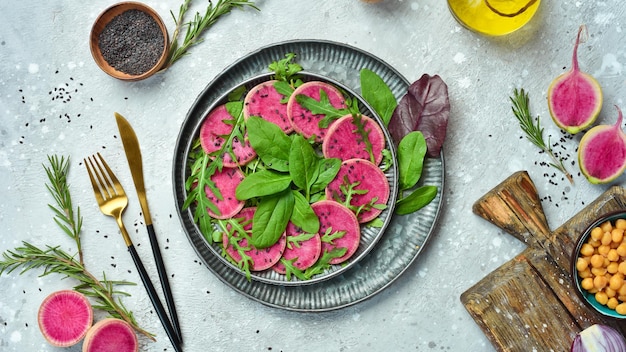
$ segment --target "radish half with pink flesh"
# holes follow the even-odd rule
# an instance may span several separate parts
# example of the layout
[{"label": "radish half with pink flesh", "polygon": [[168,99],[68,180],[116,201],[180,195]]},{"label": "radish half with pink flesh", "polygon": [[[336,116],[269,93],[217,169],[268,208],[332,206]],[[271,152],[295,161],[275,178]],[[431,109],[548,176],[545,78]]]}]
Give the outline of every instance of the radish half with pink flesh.
[{"label": "radish half with pink flesh", "polygon": [[75,345],[83,339],[92,325],[93,321],[93,310],[91,305],[87,298],[81,293],[71,290],[62,290],[53,293],[47,296],[42,303],[38,312],[38,321],[39,327],[44,337],[51,345],[59,347],[67,347]]},{"label": "radish half with pink flesh", "polygon": [[295,131],[307,138],[315,137],[316,142],[321,142],[327,133],[328,127],[321,128],[318,123],[325,117],[320,114],[315,114],[303,107],[296,100],[297,95],[304,95],[314,99],[320,102],[321,96],[321,90],[325,92],[331,105],[339,110],[347,107],[344,96],[337,88],[327,83],[319,81],[309,81],[296,88],[290,97],[288,102],[287,109],[288,116]]},{"label": "radish half with pink flesh", "polygon": [[[374,120],[367,116],[363,115],[358,116],[346,115],[333,123],[328,130],[322,144],[322,149],[323,155],[327,158],[338,158],[344,160],[358,158],[373,161],[377,166],[383,159],[382,151],[385,147],[385,137],[381,128]],[[364,138],[369,142],[374,160],[371,160],[370,154],[368,150],[367,143]]]},{"label": "radish half with pink flesh", "polygon": [[[335,179],[329,183],[325,190],[326,198],[343,203],[347,201],[347,197],[341,189],[349,185],[357,185],[353,188],[358,192],[352,195],[349,205],[352,207],[359,207],[370,204],[386,205],[390,195],[390,187],[386,176],[379,167],[366,160],[360,159],[351,159],[343,161]],[[364,223],[368,222],[379,216],[382,210],[375,207],[369,207],[369,209],[363,209],[359,212],[358,217],[359,222]]]},{"label": "radish half with pink flesh", "polygon": [[[296,242],[292,240],[298,236],[303,235],[303,231],[293,224],[294,223],[289,222],[286,229],[286,233],[287,245],[281,257],[289,261],[293,260],[293,266],[300,270],[305,270],[317,262],[321,254],[322,244],[319,234],[314,234],[312,237],[305,240]],[[286,274],[286,269],[283,263],[279,261],[273,266],[273,270],[281,274]]]},{"label": "radish half with pink flesh", "polygon": [[339,203],[329,200],[324,200],[313,203],[311,207],[320,220],[320,226],[319,235],[323,237],[327,231],[331,233],[341,232],[345,232],[342,237],[333,240],[332,243],[322,242],[322,253],[329,252],[336,248],[346,248],[346,252],[343,256],[331,259],[330,264],[339,264],[347,260],[357,251],[360,241],[361,236],[359,223],[355,215],[351,210]]},{"label": "radish half with pink flesh", "polygon": [[207,211],[211,217],[218,219],[226,219],[230,218],[239,212],[244,206],[244,201],[238,200],[235,195],[235,192],[237,187],[245,177],[243,173],[237,168],[228,168],[224,167],[221,171],[216,171],[210,178],[220,192],[222,199],[219,199],[214,193],[209,186],[205,186],[205,192],[208,199],[214,203],[219,210],[219,214],[207,208]]},{"label": "radish half with pink flesh", "polygon": [[294,130],[287,114],[287,102],[283,103],[284,96],[277,91],[274,86],[275,80],[271,80],[259,84],[251,89],[247,94],[244,100],[244,105],[243,112],[245,120],[250,116],[258,116],[277,125],[287,134],[291,133]]},{"label": "radish half with pink flesh", "polygon": [[[267,248],[262,249],[258,249],[250,245],[250,249],[245,251],[245,254],[249,256],[252,260],[251,271],[262,271],[270,268],[276,264],[280,259],[286,246],[286,234],[283,234],[275,244]],[[256,207],[249,207],[241,210],[241,211],[233,217],[241,221],[244,225],[243,229],[251,233],[252,229],[252,221]],[[224,233],[222,241],[225,249],[229,256],[236,262],[239,262],[243,259],[235,247],[230,244],[228,234]],[[243,248],[248,247],[248,243],[247,239],[243,238],[238,240],[239,246]],[[236,231],[233,236],[238,237]]]},{"label": "radish half with pink flesh", "polygon": [[622,124],[623,118],[622,111],[617,107],[618,113],[618,118],[615,125],[599,125],[592,128],[584,135],[580,142],[578,150],[578,158],[581,171],[589,181],[594,184],[607,183],[612,181],[624,173],[626,169],[626,135],[622,130]]},{"label": "radish half with pink flesh", "polygon": [[569,71],[559,76],[553,80],[549,87],[547,96],[549,109],[552,119],[558,127],[572,134],[575,134],[591,126],[597,118],[601,110],[603,98],[601,87],[594,77],[580,70],[577,55],[577,50],[580,42],[582,30],[586,27],[582,26],[579,29],[573,52],[572,67]]},{"label": "radish half with pink flesh", "polygon": [[[234,125],[224,122],[235,118],[227,111],[226,105],[220,105],[212,110],[206,117],[203,122],[200,129],[200,142],[205,153],[210,154],[219,151],[227,141],[224,137],[229,135],[232,131]],[[227,167],[235,167],[246,164],[256,157],[256,153],[246,138],[243,142],[235,137],[232,141],[232,151],[236,158],[236,161],[228,151],[222,155],[223,165]]]},{"label": "radish half with pink flesh", "polygon": [[133,329],[130,324],[123,320],[114,318],[106,318],[96,323],[89,331],[85,337],[82,348],[82,352],[135,352],[139,351],[139,346],[137,337]]}]

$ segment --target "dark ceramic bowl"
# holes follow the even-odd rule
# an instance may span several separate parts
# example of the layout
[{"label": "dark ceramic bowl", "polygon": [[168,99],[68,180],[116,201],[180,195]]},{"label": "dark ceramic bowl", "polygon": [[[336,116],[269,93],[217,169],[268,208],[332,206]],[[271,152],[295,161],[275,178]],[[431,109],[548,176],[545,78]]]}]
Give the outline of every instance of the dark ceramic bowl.
[{"label": "dark ceramic bowl", "polygon": [[[93,57],[97,65],[107,74],[115,78],[126,81],[136,81],[145,79],[151,76],[163,68],[167,61],[169,48],[169,38],[166,26],[157,12],[148,6],[142,3],[128,1],[130,2],[122,2],[112,5],[101,13],[96,20],[92,28],[90,35],[90,49]],[[157,53],[149,53],[153,56],[158,57],[155,64],[136,73],[127,73],[131,70],[124,72],[113,65],[106,60],[103,54],[100,36],[110,22],[118,16],[131,10],[138,10],[150,16],[156,23],[160,31],[163,35],[163,49]]]},{"label": "dark ceramic bowl", "polygon": [[586,305],[597,312],[601,315],[610,318],[621,320],[626,320],[626,315],[618,314],[615,310],[603,305],[597,301],[594,294],[587,291],[581,287],[582,279],[579,277],[576,265],[577,260],[582,247],[588,240],[593,229],[607,221],[611,221],[614,225],[617,219],[626,219],[626,210],[621,210],[608,213],[601,216],[595,220],[583,231],[576,244],[571,260],[571,277],[577,293],[579,297]]}]

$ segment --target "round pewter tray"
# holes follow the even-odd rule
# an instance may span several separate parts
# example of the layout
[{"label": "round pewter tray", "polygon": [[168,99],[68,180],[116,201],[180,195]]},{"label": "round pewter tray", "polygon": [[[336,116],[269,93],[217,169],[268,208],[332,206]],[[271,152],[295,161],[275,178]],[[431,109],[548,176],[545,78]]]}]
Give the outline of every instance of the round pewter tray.
[{"label": "round pewter tray", "polygon": [[190,109],[182,125],[175,149],[173,169],[174,194],[179,215],[189,241],[205,264],[220,280],[245,296],[270,306],[295,311],[328,311],[348,306],[369,298],[385,289],[401,275],[419,255],[433,232],[442,203],[442,192],[444,185],[444,165],[443,150],[438,158],[428,158],[425,162],[420,184],[438,186],[438,194],[430,204],[413,214],[393,217],[385,232],[373,249],[349,270],[338,276],[316,284],[297,286],[276,285],[247,279],[238,270],[227,265],[212,252],[202,235],[197,231],[190,212],[181,210],[185,195],[184,185],[186,174],[187,147],[195,135],[195,129],[209,107],[233,87],[251,78],[268,72],[267,66],[272,62],[283,59],[287,53],[295,53],[297,62],[307,71],[332,79],[360,93],[359,71],[363,68],[370,69],[379,75],[388,85],[398,100],[407,92],[409,82],[388,64],[366,52],[346,45],[327,41],[313,41],[300,40],[279,43],[262,48],[247,55],[230,66],[215,78],[200,94]]},{"label": "round pewter tray", "polygon": [[[368,254],[382,236],[392,218],[397,197],[398,181],[398,173],[397,164],[393,162],[385,173],[389,186],[390,194],[386,206],[379,216],[382,226],[377,228],[361,225],[361,238],[356,252],[346,261],[340,264],[330,266],[330,268],[308,280],[301,280],[294,276],[288,280],[286,275],[280,274],[271,269],[250,273],[251,280],[265,283],[290,286],[294,286],[315,284],[339,275],[353,267],[360,260]],[[395,148],[388,131],[384,128],[384,124],[365,100],[348,87],[334,80],[329,79],[320,75],[303,71],[298,74],[304,82],[311,81],[322,81],[337,87],[347,97],[358,100],[360,112],[376,121],[383,131],[386,143],[385,148],[390,151],[392,159],[396,160]],[[197,123],[194,129],[193,135],[185,149],[186,156],[192,153],[195,142],[199,137],[199,132],[205,118],[213,109],[228,102],[228,96],[242,87],[245,88],[246,93],[258,84],[271,80],[274,74],[270,72],[251,78],[233,87],[220,97],[214,101],[199,119],[194,119]],[[225,265],[230,267],[241,275],[247,274],[222,255],[223,248],[220,242],[211,244],[207,242],[208,247]],[[189,211],[189,217],[197,210],[193,205]],[[184,167],[186,171],[190,170],[191,166],[189,160]],[[196,225],[192,232],[201,233],[200,227]],[[185,199],[188,195],[186,191],[183,195]],[[189,177],[188,171],[184,179]]]}]

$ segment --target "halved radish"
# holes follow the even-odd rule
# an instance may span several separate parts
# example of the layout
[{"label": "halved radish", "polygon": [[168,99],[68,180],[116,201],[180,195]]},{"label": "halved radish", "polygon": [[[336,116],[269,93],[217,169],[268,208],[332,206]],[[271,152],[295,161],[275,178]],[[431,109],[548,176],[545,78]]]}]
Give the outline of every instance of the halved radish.
[{"label": "halved radish", "polygon": [[[289,222],[286,229],[286,235],[287,245],[281,257],[289,261],[295,259],[293,265],[300,270],[304,270],[312,266],[319,258],[321,253],[322,243],[319,234],[314,234],[311,238],[301,241],[293,241],[298,236],[303,235],[302,230],[295,226],[293,223]],[[273,270],[281,274],[286,274],[286,269],[283,263],[279,261],[273,266]]]},{"label": "halved radish", "polygon": [[[336,200],[339,202],[346,202],[346,196],[342,191],[342,186],[359,184],[353,188],[356,190],[365,192],[362,194],[353,194],[350,200],[350,207],[359,207],[372,203],[386,205],[389,198],[390,190],[389,184],[385,175],[380,168],[367,160],[359,159],[351,159],[343,161],[339,171],[334,180],[330,182],[326,189],[326,198]],[[359,222],[363,223],[368,222],[376,218],[383,211],[374,207],[367,209],[363,209],[358,215]]]},{"label": "halved radish", "polygon": [[51,345],[59,347],[68,347],[77,344],[86,334],[93,322],[93,310],[91,305],[87,298],[81,293],[71,290],[60,290],[52,293],[45,298],[40,307],[38,313],[38,321],[39,327],[44,337]]},{"label": "halved radish", "polygon": [[[283,233],[279,240],[273,245],[267,248],[262,249],[258,249],[251,245],[250,244],[250,249],[245,251],[245,254],[251,257],[252,263],[250,270],[253,271],[260,271],[268,269],[274,265],[280,260],[286,245],[286,235]],[[243,209],[232,218],[239,219],[244,225],[243,229],[249,232],[252,230],[252,221],[256,207],[249,207]],[[222,242],[227,253],[235,262],[239,262],[243,259],[236,248],[229,243],[229,236],[224,232]],[[245,248],[248,247],[248,243],[247,239],[243,238],[238,240],[239,247]],[[233,237],[238,237],[236,231]]]},{"label": "halved radish", "polygon": [[[206,117],[202,123],[200,130],[200,140],[203,150],[208,154],[218,151],[222,148],[223,144],[227,142],[224,137],[229,135],[233,128],[233,124],[223,122],[234,119],[229,113],[225,105],[220,105],[212,110]],[[229,167],[236,167],[240,165],[244,165],[256,157],[256,154],[246,137],[244,142],[236,138],[232,142],[232,150],[236,157],[236,160],[233,159],[230,153],[224,153],[222,157],[224,166]]]},{"label": "halved radish", "polygon": [[357,219],[352,211],[341,204],[330,200],[324,200],[313,203],[311,206],[318,217],[320,221],[320,228],[319,232],[320,236],[324,236],[327,231],[331,233],[340,232],[346,232],[343,236],[335,240],[331,243],[325,242],[322,243],[322,252],[328,252],[336,248],[347,248],[346,252],[343,256],[331,259],[330,264],[339,264],[350,258],[357,251],[360,241],[360,227]]},{"label": "halved radish", "polygon": [[346,108],[345,99],[340,91],[335,87],[324,82],[316,81],[310,81],[303,84],[296,88],[290,97],[288,102],[287,109],[288,116],[293,126],[294,130],[308,139],[315,135],[316,142],[321,142],[326,134],[328,127],[324,128],[319,127],[319,123],[324,117],[324,115],[318,114],[313,114],[308,110],[301,106],[296,100],[297,95],[306,95],[320,102],[322,89],[326,94],[330,103],[334,107],[338,109]]},{"label": "halved radish", "polygon": [[221,193],[222,199],[218,199],[213,192],[208,186],[205,186],[205,191],[207,198],[213,202],[217,207],[221,213],[217,214],[208,208],[207,211],[211,217],[218,219],[226,219],[231,217],[238,213],[244,206],[244,201],[238,200],[235,196],[235,190],[244,178],[243,173],[237,168],[228,168],[224,167],[221,172],[217,170],[210,178]]},{"label": "halved radish", "polygon": [[369,117],[364,115],[358,116],[346,115],[333,123],[328,130],[322,144],[322,149],[323,155],[327,158],[338,158],[342,160],[346,160],[356,158],[372,161],[364,137],[370,144],[373,158],[373,162],[377,165],[382,161],[382,151],[385,147],[385,140],[383,132],[379,125],[374,120]]},{"label": "halved radish", "polygon": [[135,352],[139,351],[139,346],[136,334],[130,324],[123,320],[114,318],[106,318],[96,323],[88,332],[83,343],[82,352]]},{"label": "halved radish", "polygon": [[251,89],[247,94],[244,100],[244,108],[243,112],[245,120],[250,116],[258,116],[277,125],[287,134],[291,133],[293,129],[292,125],[287,115],[287,103],[280,102],[285,97],[277,91],[274,86],[275,80],[271,80],[259,84]]}]

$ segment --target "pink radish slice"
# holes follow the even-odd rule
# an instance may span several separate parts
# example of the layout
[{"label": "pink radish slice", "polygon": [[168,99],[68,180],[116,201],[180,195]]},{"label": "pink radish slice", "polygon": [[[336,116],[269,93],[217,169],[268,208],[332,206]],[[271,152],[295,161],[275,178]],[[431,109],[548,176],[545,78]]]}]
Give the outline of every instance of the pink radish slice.
[{"label": "pink radish slice", "polygon": [[244,118],[246,119],[250,116],[258,116],[277,125],[287,134],[291,133],[293,129],[292,125],[287,115],[287,104],[280,101],[285,97],[277,91],[274,86],[275,80],[271,80],[259,84],[251,89],[246,96],[244,100]]},{"label": "pink radish slice", "polygon": [[[370,156],[362,134],[358,132],[357,126],[354,122],[355,117],[351,115],[347,115],[335,121],[328,130],[322,144],[322,149],[323,155],[327,158],[338,158],[342,160],[346,160],[356,158],[370,160]],[[379,125],[374,120],[367,116],[361,115],[360,117],[363,128],[371,145],[374,158],[374,162],[377,166],[382,160],[382,151],[385,146],[385,141],[383,132]]]},{"label": "pink radish slice", "polygon": [[[286,231],[287,245],[282,255],[283,258],[289,261],[295,259],[297,259],[292,263],[298,270],[305,270],[313,265],[320,258],[322,244],[319,234],[316,234],[307,240],[296,243],[290,243],[289,239],[302,234],[302,231],[290,222],[289,221]],[[283,263],[279,261],[272,268],[277,272],[281,274],[286,274],[286,269]]]},{"label": "pink radish slice", "polygon": [[88,332],[83,343],[82,352],[135,352],[139,351],[139,346],[137,337],[131,325],[121,319],[111,318],[106,318],[96,323]]},{"label": "pink radish slice", "polygon": [[[346,200],[345,195],[341,192],[341,187],[347,177],[348,183],[360,182],[355,189],[368,191],[367,193],[353,195],[350,204],[352,206],[358,207],[371,202],[376,197],[376,204],[386,204],[389,198],[390,190],[388,181],[384,173],[375,165],[367,160],[357,159],[350,159],[343,162],[337,175],[334,180],[330,182],[326,189],[326,198],[336,200],[342,202]],[[359,222],[363,223],[368,222],[376,218],[383,210],[372,208],[361,212],[358,215]]]},{"label": "pink radish slice", "polygon": [[[226,141],[224,137],[230,134],[234,125],[225,123],[224,120],[232,120],[234,119],[228,112],[225,105],[221,105],[212,110],[206,117],[203,122],[200,129],[200,139],[203,150],[208,154],[215,152],[220,150]],[[225,153],[222,157],[224,166],[229,167],[236,167],[240,165],[244,165],[256,157],[256,153],[247,139],[243,142],[235,138],[232,142],[232,146],[233,152],[236,156],[236,160],[233,159],[230,153]]]},{"label": "pink radish slice", "polygon": [[[253,271],[262,271],[270,268],[278,262],[281,257],[286,245],[286,236],[284,233],[278,241],[278,242],[271,246],[260,250],[250,245],[250,249],[244,252],[251,257],[252,263],[250,270]],[[252,227],[252,221],[256,207],[250,207],[243,209],[233,217],[245,223],[244,230],[251,231]],[[239,262],[243,259],[234,247],[230,245],[228,236],[225,232],[223,235],[223,244],[226,251],[233,260]],[[247,240],[244,238],[237,241],[242,248],[248,246]],[[237,232],[233,235],[237,238]]]},{"label": "pink radish slice", "polygon": [[327,95],[332,106],[339,109],[346,108],[345,99],[339,90],[333,86],[323,82],[315,81],[311,81],[303,84],[294,90],[289,99],[287,109],[288,116],[293,126],[294,130],[302,135],[306,138],[311,138],[314,134],[316,142],[322,142],[328,128],[320,128],[319,123],[325,116],[318,114],[313,114],[308,110],[301,106],[296,100],[296,96],[301,95],[306,95],[320,102],[320,91],[323,90]]},{"label": "pink radish slice", "polygon": [[89,301],[83,294],[72,290],[62,290],[53,293],[47,296],[42,303],[38,312],[38,321],[39,327],[44,337],[51,345],[59,347],[68,347],[77,344],[87,333],[93,322],[93,310]]},{"label": "pink radish slice", "polygon": [[336,248],[347,248],[346,252],[342,257],[334,258],[330,261],[330,264],[339,264],[349,259],[357,251],[360,241],[360,227],[357,219],[353,212],[341,204],[330,200],[323,200],[312,204],[311,206],[318,217],[320,221],[320,229],[318,233],[322,236],[326,233],[327,229],[331,228],[331,232],[345,231],[344,236],[334,240],[333,243],[322,242],[322,253],[331,251]]},{"label": "pink radish slice", "polygon": [[239,200],[235,196],[235,191],[238,185],[240,184],[244,177],[243,173],[237,168],[228,168],[224,167],[221,172],[217,171],[210,178],[215,184],[215,185],[220,191],[222,198],[221,200],[217,198],[209,187],[205,185],[205,191],[207,198],[215,204],[220,211],[219,215],[208,209],[207,211],[211,217],[218,219],[226,219],[230,218],[239,212],[244,206],[244,202]]}]

